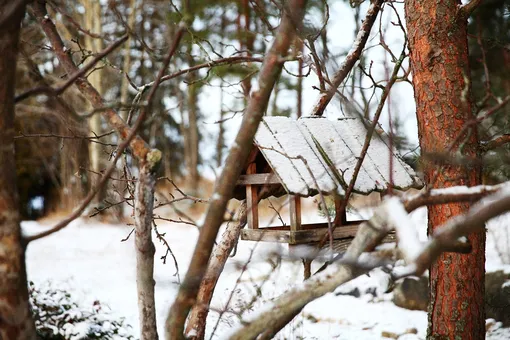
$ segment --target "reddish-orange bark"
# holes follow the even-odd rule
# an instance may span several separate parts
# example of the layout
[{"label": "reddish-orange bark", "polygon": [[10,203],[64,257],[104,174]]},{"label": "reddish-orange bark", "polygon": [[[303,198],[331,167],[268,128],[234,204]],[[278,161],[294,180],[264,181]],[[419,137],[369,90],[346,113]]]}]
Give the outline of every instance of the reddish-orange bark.
[{"label": "reddish-orange bark", "polygon": [[[411,63],[416,103],[420,143],[423,154],[431,152],[448,152],[453,145],[453,150],[461,150],[464,155],[476,157],[478,140],[477,142],[476,125],[469,129],[456,145],[454,143],[461,129],[472,116],[470,92],[467,38],[467,17],[460,8],[460,1],[427,1],[411,0],[406,2],[406,17],[411,57]],[[485,233],[480,232],[469,236],[473,249],[470,254],[445,253],[432,265],[430,273],[430,298],[428,339],[484,339],[485,333],[484,289]],[[480,183],[480,169],[466,166],[444,166],[440,169],[429,164],[424,164],[424,173],[428,185],[435,188],[462,185],[472,186]],[[429,232],[453,216],[466,212],[469,206],[467,203],[438,205],[429,207]]]}]

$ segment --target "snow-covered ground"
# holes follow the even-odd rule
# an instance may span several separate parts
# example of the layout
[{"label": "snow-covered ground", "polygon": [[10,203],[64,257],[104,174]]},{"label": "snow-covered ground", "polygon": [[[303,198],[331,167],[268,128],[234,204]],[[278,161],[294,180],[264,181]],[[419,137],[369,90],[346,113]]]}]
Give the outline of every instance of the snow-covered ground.
[{"label": "snow-covered ground", "polygon": [[[79,218],[64,230],[29,245],[27,253],[28,278],[37,284],[50,280],[56,285],[66,286],[85,304],[91,304],[97,300],[109,305],[113,313],[125,317],[132,326],[134,335],[139,333],[136,291],[134,238],[121,242],[132,229],[128,226],[91,223]],[[398,339],[425,339],[427,319],[425,312],[405,310],[392,305],[390,294],[381,294],[377,299],[368,294],[359,298],[343,295],[329,294],[308,305],[299,316],[278,335],[277,339],[380,339],[387,335],[401,335]],[[301,282],[303,269],[300,261],[292,261],[285,257],[280,260],[278,254],[285,253],[286,248],[275,244],[240,241],[236,256],[229,260],[217,287],[208,323],[208,338],[214,329],[213,339],[223,339],[240,324],[239,312],[256,313],[264,304],[287,290],[294,284]],[[169,258],[164,265],[159,258],[165,254],[166,248],[156,240],[155,244],[157,249],[155,265],[156,297],[159,330],[162,335],[165,318],[178,289],[178,279],[173,261]],[[160,224],[159,231],[164,233],[178,261],[180,278],[182,278],[188,265],[198,234],[197,228],[179,224]],[[504,216],[489,224],[487,260],[487,270],[510,269],[502,263],[500,253],[507,252],[506,245],[510,216]],[[413,218],[420,227],[420,235],[425,235],[426,211],[422,209],[413,213]],[[488,334],[488,339],[510,339],[510,329],[500,329]],[[356,285],[361,286],[382,279],[377,275],[365,276],[357,279]],[[35,222],[23,222],[24,232],[30,233],[40,229],[42,224]],[[247,270],[243,273],[243,265],[250,262]],[[494,240],[498,240],[498,252]]]}]

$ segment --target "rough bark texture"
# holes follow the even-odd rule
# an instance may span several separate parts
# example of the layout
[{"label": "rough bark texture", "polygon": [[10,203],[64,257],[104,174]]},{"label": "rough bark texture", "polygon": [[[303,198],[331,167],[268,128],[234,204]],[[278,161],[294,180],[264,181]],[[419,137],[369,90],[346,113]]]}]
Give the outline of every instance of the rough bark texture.
[{"label": "rough bark texture", "polygon": [[[459,9],[460,1],[441,2],[412,0],[406,2],[406,18],[411,54],[411,63],[416,103],[420,143],[422,153],[445,153],[453,145],[458,133],[468,120],[472,118],[469,77],[466,17]],[[485,232],[478,232],[468,236],[473,248],[471,254],[444,253],[431,267],[430,276],[431,293],[430,294],[428,339],[483,339],[485,335],[484,290]],[[480,183],[480,170],[474,167],[446,165],[440,170],[431,165],[424,164],[424,173],[428,185],[436,188],[460,185],[472,186]],[[453,216],[466,212],[470,206],[465,203],[460,203],[428,207],[429,234]],[[453,150],[461,150],[464,155],[476,157],[477,149],[477,134],[474,126]],[[436,177],[435,183],[429,183]]]},{"label": "rough bark texture", "polygon": [[[36,339],[35,328],[29,308],[25,261],[20,228],[20,216],[18,208],[18,197],[16,185],[16,174],[14,150],[14,102],[15,76],[20,24],[25,12],[25,6],[20,6],[6,19],[0,32],[0,49],[2,53],[0,57],[0,116],[0,255],[0,339],[19,340]],[[0,18],[14,5],[8,0],[0,0]]]},{"label": "rough bark texture", "polygon": [[228,258],[239,238],[241,229],[246,225],[246,201],[243,201],[237,211],[235,217],[236,223],[229,223],[222,236],[222,240],[215,249],[212,255],[205,275],[200,286],[199,292],[197,296],[197,301],[191,312],[186,329],[186,334],[195,334],[187,337],[190,339],[204,339],[206,322],[211,300],[218,280]]},{"label": "rough bark texture", "polygon": [[135,200],[135,238],[137,265],[136,270],[138,298],[138,304],[141,334],[141,340],[153,340],[158,339],[156,319],[154,292],[155,282],[153,278],[155,248],[152,239],[152,216],[154,197],[155,175],[148,166],[143,166],[140,170],[140,175],[136,185]]},{"label": "rough bark texture", "polygon": [[230,152],[225,162],[225,166],[216,183],[216,188],[208,208],[204,223],[201,230],[188,271],[174,303],[168,315],[166,323],[166,333],[168,339],[183,339],[184,324],[190,310],[195,301],[200,284],[204,276],[212,249],[219,229],[223,221],[224,213],[228,202],[232,196],[236,182],[241,172],[239,165],[245,163],[249,155],[254,136],[267,106],[273,88],[282,70],[283,64],[281,58],[287,55],[290,44],[293,40],[296,29],[295,25],[300,25],[303,17],[306,0],[294,0],[287,2],[290,12],[283,12],[283,17],[272,46],[265,57],[264,63],[260,71],[258,81],[259,89],[253,92],[249,100],[242,123]]}]

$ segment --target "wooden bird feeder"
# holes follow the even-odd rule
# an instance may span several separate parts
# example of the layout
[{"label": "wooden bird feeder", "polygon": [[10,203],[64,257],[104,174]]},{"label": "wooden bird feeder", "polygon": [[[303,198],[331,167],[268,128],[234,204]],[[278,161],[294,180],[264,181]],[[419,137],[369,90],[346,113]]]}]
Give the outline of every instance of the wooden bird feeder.
[{"label": "wooden bird feeder", "polygon": [[[247,228],[241,231],[242,240],[279,242],[291,245],[312,243],[320,241],[328,231],[328,223],[302,224],[301,219],[301,198],[320,194],[334,196],[336,212],[334,223],[337,227],[333,234],[334,240],[353,239],[361,221],[347,221],[345,210],[340,210],[346,186],[351,179],[367,133],[364,122],[359,118],[348,118],[332,121],[325,118],[302,118],[296,121],[285,117],[265,117],[261,123],[254,139],[254,144],[247,162],[243,167],[243,172],[236,185],[235,199],[247,199]],[[354,187],[354,192],[364,194],[386,190],[389,182],[390,156],[392,160],[392,179],[394,188],[403,189],[414,187],[421,187],[421,183],[412,170],[397,154],[391,152],[384,138],[374,133],[371,143]],[[262,227],[259,222],[258,206],[260,201],[271,196],[278,196],[289,195],[290,225]]]}]

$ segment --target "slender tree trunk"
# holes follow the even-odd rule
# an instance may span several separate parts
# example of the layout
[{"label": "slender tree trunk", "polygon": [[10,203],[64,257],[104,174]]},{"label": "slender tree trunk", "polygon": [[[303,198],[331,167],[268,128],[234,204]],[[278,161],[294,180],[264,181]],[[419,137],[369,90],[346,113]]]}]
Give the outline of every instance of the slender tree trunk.
[{"label": "slender tree trunk", "polygon": [[[197,101],[198,97],[196,80],[196,76],[194,72],[189,73],[187,78],[188,82],[187,110],[188,114],[187,137],[188,135],[188,151],[187,164],[189,189],[192,194],[196,194],[198,189],[199,175],[198,171],[199,153],[198,112]],[[192,46],[190,43],[189,48],[188,62],[190,67],[194,65],[194,62],[192,54]]]},{"label": "slender tree trunk", "polygon": [[152,239],[152,216],[154,197],[155,177],[150,168],[146,166],[141,166],[140,171],[139,180],[137,181],[135,195],[135,223],[136,227],[135,238],[137,264],[136,269],[137,281],[138,301],[141,335],[142,340],[158,340],[156,318],[154,292],[155,282],[153,277],[155,248]]},{"label": "slender tree trunk", "polygon": [[196,302],[192,310],[187,324],[186,333],[189,339],[198,340],[205,338],[206,321],[211,301],[213,296],[214,290],[228,258],[239,238],[241,229],[246,225],[246,201],[243,201],[237,211],[235,217],[236,223],[229,223],[222,236],[221,243],[215,248],[208,265],[206,273],[199,289]]},{"label": "slender tree trunk", "polygon": [[183,139],[183,153],[184,163],[186,167],[186,171],[188,171],[188,165],[190,162],[189,156],[190,156],[189,148],[190,150],[189,141],[189,134],[188,123],[187,106],[185,103],[186,99],[182,91],[178,88],[176,92],[176,96],[178,100],[179,104],[180,111],[181,121],[179,128]]},{"label": "slender tree trunk", "polygon": [[[0,48],[3,52],[0,56],[0,115],[0,254],[0,339],[17,340],[36,339],[35,328],[29,307],[25,260],[25,250],[22,244],[18,198],[16,183],[16,173],[14,149],[14,103],[15,79],[20,27],[25,11],[25,6],[21,5],[5,20],[0,31]],[[0,0],[0,17],[4,18],[5,14],[10,12],[13,4],[10,0]]]},{"label": "slender tree trunk", "polygon": [[[459,9],[460,1],[426,1],[410,0],[405,3],[406,20],[409,38],[420,142],[422,153],[439,152],[447,152],[462,128],[472,117],[470,92],[467,38],[467,18]],[[471,254],[444,253],[430,268],[430,297],[428,339],[485,339],[484,287],[485,233],[479,232],[468,236],[473,248]],[[472,186],[480,183],[480,169],[466,166],[444,166],[438,171],[437,167],[425,163],[424,172],[428,186],[437,188],[458,185]],[[467,211],[469,204],[446,204],[429,207],[428,213],[429,223],[429,233],[450,218]],[[461,146],[456,145],[454,151],[459,149],[468,156],[477,157],[477,135],[475,125],[461,139]]]},{"label": "slender tree trunk", "polygon": [[218,168],[222,165],[223,157],[223,149],[225,144],[224,137],[225,130],[223,122],[224,116],[225,118],[225,113],[223,109],[223,91],[222,87],[224,83],[225,82],[221,81],[220,90],[220,113],[218,125],[219,128],[216,149],[216,164]]},{"label": "slender tree trunk", "polygon": [[[137,291],[139,298],[139,302],[141,325],[141,339],[146,340],[157,339],[157,333],[155,315],[155,306],[153,268],[154,247],[151,236],[151,226],[153,214],[154,185],[155,181],[154,175],[160,163],[162,156],[160,150],[152,149],[138,135],[132,136],[133,132],[114,110],[110,109],[100,112],[110,127],[116,130],[121,139],[131,139],[129,144],[132,156],[137,159],[139,164],[139,179],[137,183],[135,202],[135,239],[137,259]],[[65,52],[63,42],[47,12],[44,2],[34,1],[31,6],[33,15],[50,41],[56,56],[69,75],[78,70],[69,54]],[[77,78],[75,85],[95,108],[101,108],[105,106],[105,101],[93,86],[85,78]],[[144,115],[137,117],[137,126],[142,124]]]},{"label": "slender tree trunk", "polygon": [[[83,4],[85,9],[84,20],[85,18],[85,28],[90,30],[96,34],[102,34],[101,17],[101,6],[99,1],[93,0],[83,0]],[[90,166],[93,171],[98,172],[102,171],[101,152],[101,145],[97,143],[91,143],[89,147]],[[85,48],[95,54],[103,49],[102,39],[96,39],[85,34]],[[102,95],[103,91],[102,84],[102,73],[100,69],[96,69],[88,77],[90,84]],[[99,136],[102,132],[101,117],[98,113],[89,119],[89,130]],[[104,189],[96,197],[95,202],[101,202],[106,194],[106,185]],[[100,177],[95,175],[90,176],[92,185],[96,185]],[[93,108],[90,104],[89,108]]]}]

